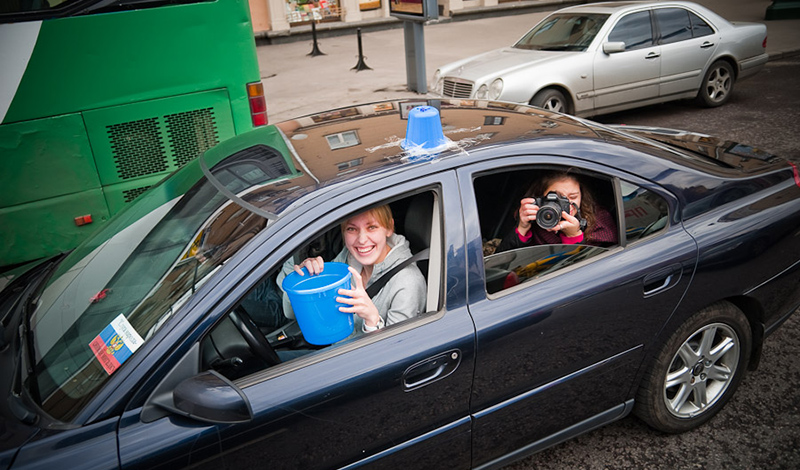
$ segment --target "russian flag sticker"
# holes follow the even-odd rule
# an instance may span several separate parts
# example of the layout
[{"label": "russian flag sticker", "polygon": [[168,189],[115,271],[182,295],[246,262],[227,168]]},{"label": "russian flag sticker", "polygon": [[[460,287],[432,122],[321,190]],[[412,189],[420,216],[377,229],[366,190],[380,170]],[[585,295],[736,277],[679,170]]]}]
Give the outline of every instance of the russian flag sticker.
[{"label": "russian flag sticker", "polygon": [[122,313],[104,329],[90,342],[89,346],[109,376],[123,363],[142,345],[144,341]]}]

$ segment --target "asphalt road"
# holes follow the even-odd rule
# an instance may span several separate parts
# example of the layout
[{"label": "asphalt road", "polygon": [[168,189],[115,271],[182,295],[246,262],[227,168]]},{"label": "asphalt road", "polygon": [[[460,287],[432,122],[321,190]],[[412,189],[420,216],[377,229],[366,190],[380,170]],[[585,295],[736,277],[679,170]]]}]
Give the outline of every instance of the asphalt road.
[{"label": "asphalt road", "polygon": [[718,136],[731,140],[756,146],[771,153],[800,160],[800,91],[800,55],[769,62],[761,72],[734,85],[734,91],[728,104],[718,108],[703,108],[690,101],[678,101],[602,116],[595,116],[592,120],[604,123],[620,123],[685,129]]},{"label": "asphalt road", "polygon": [[[535,469],[665,469],[800,469],[800,410],[797,405],[800,392],[800,310],[776,332],[767,339],[760,366],[756,371],[748,373],[733,398],[717,416],[703,427],[681,435],[667,435],[654,431],[632,416],[549,449],[507,467],[512,470]],[[605,123],[618,123],[688,129],[752,145],[775,154],[800,159],[800,92],[800,55],[771,63],[760,74],[736,84],[732,100],[721,108],[703,109],[690,102],[676,102],[598,117],[593,120]]]}]

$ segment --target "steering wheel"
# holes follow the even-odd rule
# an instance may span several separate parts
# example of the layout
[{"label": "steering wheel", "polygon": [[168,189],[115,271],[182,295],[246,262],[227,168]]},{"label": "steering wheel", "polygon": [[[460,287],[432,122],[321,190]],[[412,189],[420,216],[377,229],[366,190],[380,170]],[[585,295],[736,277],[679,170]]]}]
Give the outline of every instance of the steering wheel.
[{"label": "steering wheel", "polygon": [[244,308],[240,305],[229,314],[230,318],[243,337],[254,354],[269,366],[277,365],[282,362],[272,347]]}]

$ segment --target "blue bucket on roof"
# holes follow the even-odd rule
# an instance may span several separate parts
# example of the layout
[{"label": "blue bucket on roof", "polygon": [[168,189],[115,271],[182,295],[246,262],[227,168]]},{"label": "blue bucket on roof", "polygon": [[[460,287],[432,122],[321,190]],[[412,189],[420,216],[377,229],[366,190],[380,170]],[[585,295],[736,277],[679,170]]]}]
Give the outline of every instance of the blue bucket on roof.
[{"label": "blue bucket on roof", "polygon": [[407,125],[406,138],[400,143],[404,150],[418,149],[427,150],[438,149],[447,145],[447,140],[444,135],[439,112],[437,108],[430,106],[418,106],[409,111],[408,121]]},{"label": "blue bucket on roof", "polygon": [[310,275],[306,268],[302,269],[304,275],[293,272],[285,277],[282,283],[282,287],[289,297],[296,319],[306,341],[315,345],[326,345],[334,343],[347,337],[354,331],[354,323],[353,314],[340,312],[338,308],[347,305],[336,302],[339,288],[351,289],[351,276],[347,264],[336,262],[326,262],[321,273],[317,275]]}]

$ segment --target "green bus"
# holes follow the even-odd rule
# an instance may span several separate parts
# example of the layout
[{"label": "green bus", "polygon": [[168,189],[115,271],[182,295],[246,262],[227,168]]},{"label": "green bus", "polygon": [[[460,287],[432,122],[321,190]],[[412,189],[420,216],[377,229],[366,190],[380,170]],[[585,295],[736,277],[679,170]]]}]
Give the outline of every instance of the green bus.
[{"label": "green bus", "polygon": [[1,0],[0,5],[0,269],[72,249],[113,214],[172,171],[223,140],[267,123],[267,114],[247,0]]}]

